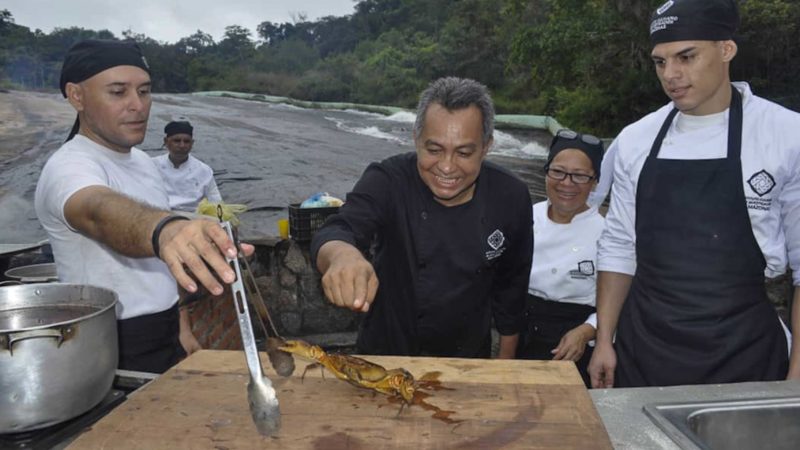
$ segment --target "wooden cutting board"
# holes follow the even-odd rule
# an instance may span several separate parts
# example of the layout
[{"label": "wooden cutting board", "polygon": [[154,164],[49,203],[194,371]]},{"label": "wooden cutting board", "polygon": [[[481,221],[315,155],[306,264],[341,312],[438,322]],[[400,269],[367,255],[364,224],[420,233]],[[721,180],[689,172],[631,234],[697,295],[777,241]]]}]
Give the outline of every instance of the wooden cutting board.
[{"label": "wooden cutting board", "polygon": [[432,417],[433,413],[418,406],[406,408],[398,415],[399,405],[386,396],[354,387],[328,374],[323,378],[319,369],[311,370],[301,379],[305,363],[297,361],[295,374],[285,379],[276,375],[269,364],[266,354],[262,354],[262,364],[276,387],[282,415],[282,428],[276,437],[261,437],[250,419],[246,391],[248,377],[243,352],[206,350],[196,353],[145,387],[130,395],[127,400],[76,440],[69,449],[174,449],[179,448],[238,449],[261,448],[367,449],[384,448],[439,448],[612,449],[610,440],[574,365],[568,362],[406,357],[371,357],[367,358],[387,368],[404,367],[417,377],[427,372],[439,371],[442,386],[452,390],[429,391],[428,403],[455,412],[450,417],[456,424]]}]

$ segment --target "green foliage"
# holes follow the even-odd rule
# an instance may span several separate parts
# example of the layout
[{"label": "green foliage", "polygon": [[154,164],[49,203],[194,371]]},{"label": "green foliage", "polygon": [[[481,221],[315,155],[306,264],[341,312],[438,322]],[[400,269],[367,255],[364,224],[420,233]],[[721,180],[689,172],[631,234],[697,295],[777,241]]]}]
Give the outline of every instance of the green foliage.
[{"label": "green foliage", "polygon": [[[261,22],[253,32],[239,25],[229,25],[219,43],[200,30],[170,45],[127,30],[121,37],[139,42],[152,66],[155,91],[235,90],[287,96],[314,101],[341,101],[414,107],[419,92],[432,80],[447,75],[470,77],[485,83],[492,91],[498,113],[543,114],[556,116],[563,125],[613,137],[622,127],[668,101],[659,86],[652,67],[647,27],[651,11],[664,0],[359,0],[351,16],[325,17],[312,22],[299,14],[292,23]],[[750,81],[756,93],[800,110],[800,92],[795,87],[800,77],[800,46],[796,45],[800,24],[800,2],[793,0],[740,0],[742,19],[738,54],[732,66],[733,79]],[[29,89],[55,89],[65,51],[76,41],[87,38],[115,39],[113,33],[75,28],[57,29],[47,34],[16,24],[9,10],[0,10],[0,84]]]},{"label": "green foliage", "polygon": [[314,67],[320,60],[318,50],[299,38],[292,38],[290,39],[281,41],[271,46],[262,46],[254,57],[250,62],[252,68],[258,71],[264,72],[294,74],[300,75]]}]

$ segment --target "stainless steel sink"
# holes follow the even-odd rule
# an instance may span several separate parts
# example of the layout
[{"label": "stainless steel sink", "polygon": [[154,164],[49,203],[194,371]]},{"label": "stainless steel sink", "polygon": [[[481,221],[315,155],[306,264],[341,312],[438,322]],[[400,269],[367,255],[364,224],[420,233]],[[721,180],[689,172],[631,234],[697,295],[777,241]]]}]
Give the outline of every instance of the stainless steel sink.
[{"label": "stainless steel sink", "polygon": [[658,426],[683,449],[735,450],[740,449],[773,450],[800,450],[800,397],[785,397],[774,399],[763,399],[686,403],[668,403],[644,405],[644,411],[651,419]]}]

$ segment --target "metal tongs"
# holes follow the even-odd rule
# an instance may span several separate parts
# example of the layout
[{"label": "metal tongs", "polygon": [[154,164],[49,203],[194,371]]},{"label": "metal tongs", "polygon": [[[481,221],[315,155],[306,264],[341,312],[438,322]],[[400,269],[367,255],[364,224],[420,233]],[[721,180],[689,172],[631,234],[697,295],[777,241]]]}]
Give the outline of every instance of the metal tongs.
[{"label": "metal tongs", "polygon": [[[235,258],[225,257],[235,273],[236,278],[232,285],[233,298],[240,328],[243,346],[250,375],[248,386],[248,401],[252,418],[260,434],[267,436],[275,435],[280,428],[281,418],[278,400],[270,379],[264,375],[260,360],[250,317],[246,293],[242,278],[242,272],[239,262],[240,255]],[[229,222],[223,221],[221,225],[239,251],[239,243]]]}]

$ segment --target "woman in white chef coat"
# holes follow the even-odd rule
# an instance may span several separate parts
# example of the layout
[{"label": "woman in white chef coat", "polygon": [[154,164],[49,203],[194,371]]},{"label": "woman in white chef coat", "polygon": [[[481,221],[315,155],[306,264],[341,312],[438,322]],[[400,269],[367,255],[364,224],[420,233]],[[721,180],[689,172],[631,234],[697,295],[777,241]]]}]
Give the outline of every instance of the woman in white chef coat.
[{"label": "woman in white chef coat", "polygon": [[545,166],[547,200],[533,205],[533,228],[534,236],[533,257],[525,316],[526,326],[521,334],[517,351],[517,358],[550,360],[574,360],[588,387],[589,383],[586,367],[591,357],[591,348],[587,344],[595,338],[596,318],[595,311],[597,242],[605,223],[596,206],[590,206],[587,202],[589,195],[597,185],[604,148],[602,142],[594,136],[561,129],[553,139]]}]

